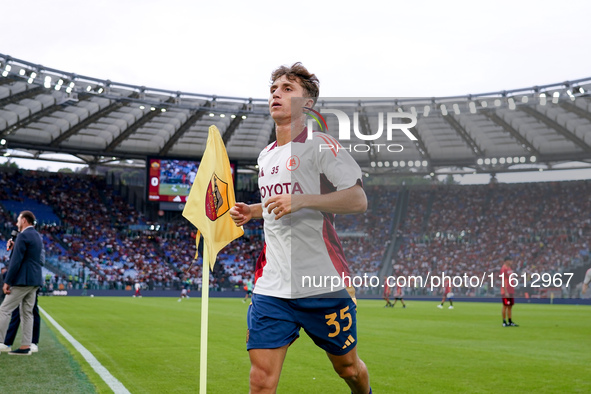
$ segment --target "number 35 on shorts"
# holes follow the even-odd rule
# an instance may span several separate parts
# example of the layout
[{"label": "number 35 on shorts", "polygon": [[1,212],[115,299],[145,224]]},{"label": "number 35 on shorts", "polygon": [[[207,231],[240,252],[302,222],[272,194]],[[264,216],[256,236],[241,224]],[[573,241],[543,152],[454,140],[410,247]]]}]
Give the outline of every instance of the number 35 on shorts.
[{"label": "number 35 on shorts", "polygon": [[341,309],[337,315],[337,312],[325,315],[326,320],[327,318],[326,324],[329,326],[333,326],[334,331],[329,333],[328,336],[329,338],[336,337],[341,331],[347,331],[350,329],[353,322],[351,314],[349,312],[349,306]]}]

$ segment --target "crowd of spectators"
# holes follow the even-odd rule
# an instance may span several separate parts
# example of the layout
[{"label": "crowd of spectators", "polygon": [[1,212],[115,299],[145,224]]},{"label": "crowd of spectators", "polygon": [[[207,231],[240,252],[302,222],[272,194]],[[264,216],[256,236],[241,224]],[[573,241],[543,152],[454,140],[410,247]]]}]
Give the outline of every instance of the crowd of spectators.
[{"label": "crowd of spectators", "polygon": [[[106,185],[105,178],[57,173],[43,173],[32,171],[0,172],[0,200],[24,201],[32,200],[51,207],[60,221],[48,223],[42,222],[37,225],[43,237],[49,265],[61,273],[51,280],[52,287],[82,287],[84,282],[89,288],[130,289],[136,281],[148,288],[180,288],[182,282],[189,282],[198,290],[201,285],[202,258],[196,258],[195,228],[182,217],[167,223],[149,220],[128,203],[116,188]],[[262,222],[254,221],[245,226],[245,236],[231,243],[219,253],[218,260],[210,280],[211,288],[223,290],[241,288],[244,282],[254,277],[254,266],[262,245]],[[6,238],[14,226],[17,212],[6,212],[0,205],[0,222],[2,226],[2,237]],[[257,193],[241,192],[241,198],[248,202],[254,202],[258,198]],[[9,255],[2,255],[3,262],[7,261]]]},{"label": "crowd of spectators", "polygon": [[368,197],[368,209],[364,214],[356,215],[335,216],[335,228],[342,242],[346,257],[350,266],[351,275],[360,276],[365,274],[374,276],[378,275],[386,247],[392,240],[392,226],[399,189],[372,187],[367,191]]},{"label": "crowd of spectators", "polygon": [[[335,224],[353,275],[378,275],[384,264],[392,264],[392,274],[396,276],[425,275],[444,272],[450,275],[497,273],[505,256],[511,256],[516,263],[515,271],[529,275],[542,272],[555,273],[589,260],[589,243],[591,235],[591,181],[478,185],[474,186],[440,185],[411,187],[401,222],[394,226],[396,209],[403,187],[366,186],[368,209],[364,214],[336,216]],[[85,283],[92,288],[131,288],[136,281],[148,288],[178,288],[187,281],[197,289],[201,286],[202,259],[196,256],[196,229],[182,217],[170,221],[150,220],[128,203],[119,189],[106,184],[105,178],[72,174],[15,171],[0,173],[0,200],[25,201],[29,199],[52,208],[59,220],[39,224],[50,264],[61,273],[50,281],[56,286],[80,286]],[[255,263],[264,243],[261,220],[255,220],[245,225],[245,236],[235,240],[220,252],[210,283],[211,289],[228,290],[242,289],[244,283],[254,277]],[[10,234],[17,212],[8,212],[0,205],[0,228],[4,240]],[[493,294],[489,285],[479,289],[467,288],[459,292],[472,295]],[[256,202],[259,198],[256,192],[239,191],[241,201]],[[398,241],[393,261],[384,261],[384,253],[390,244]],[[422,289],[407,289],[412,293],[420,293]]]},{"label": "crowd of spectators", "polygon": [[[494,275],[494,283],[498,291],[498,273],[505,257],[510,256],[515,263],[514,271],[531,279],[532,274],[559,273],[588,261],[591,236],[591,182],[587,181],[544,183],[438,187],[430,191],[434,202],[425,233],[404,232],[404,241],[393,262],[394,275],[423,275],[445,272],[450,275]],[[494,294],[493,288],[489,284],[480,288],[464,288],[459,291],[468,294]],[[420,215],[422,210],[409,204],[410,215]]]}]

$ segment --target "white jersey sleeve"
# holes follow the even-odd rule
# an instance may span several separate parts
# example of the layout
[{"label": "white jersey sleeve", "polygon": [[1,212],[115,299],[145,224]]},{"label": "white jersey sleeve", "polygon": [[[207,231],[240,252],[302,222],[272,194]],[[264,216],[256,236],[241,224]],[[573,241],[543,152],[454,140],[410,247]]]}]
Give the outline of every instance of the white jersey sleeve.
[{"label": "white jersey sleeve", "polygon": [[347,150],[344,149],[335,138],[325,133],[315,132],[313,135],[314,150],[316,154],[316,158],[318,167],[337,191],[343,190],[351,187],[357,184],[361,184],[361,180],[362,174],[359,166],[352,157]]}]

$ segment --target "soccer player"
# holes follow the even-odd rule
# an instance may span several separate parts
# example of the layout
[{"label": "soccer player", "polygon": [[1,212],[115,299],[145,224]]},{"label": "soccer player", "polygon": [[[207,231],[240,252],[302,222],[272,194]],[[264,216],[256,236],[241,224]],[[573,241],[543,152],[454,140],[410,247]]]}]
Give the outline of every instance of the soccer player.
[{"label": "soccer player", "polygon": [[334,214],[363,213],[367,207],[367,200],[361,184],[362,173],[358,165],[333,137],[315,131],[309,139],[306,127],[306,111],[313,107],[319,95],[319,80],[299,62],[289,67],[281,66],[272,73],[269,103],[270,114],[275,122],[276,140],[261,152],[258,159],[261,203],[249,205],[238,203],[230,210],[230,215],[238,227],[255,218],[264,219],[265,246],[257,262],[253,294],[248,311],[247,348],[251,362],[250,393],[275,393],[288,348],[298,337],[302,326],[317,346],[324,350],[338,375],[344,379],[353,393],[371,393],[368,370],[357,354],[356,304],[343,285],[338,288],[316,287],[303,279],[349,275],[347,263],[333,224]]},{"label": "soccer player", "polygon": [[384,285],[383,298],[386,302],[386,306],[385,304],[384,307],[392,307],[395,305],[390,301],[391,289],[391,288],[388,282],[387,278],[384,278]]},{"label": "soccer player", "polygon": [[189,292],[190,280],[188,279],[181,283],[182,286],[180,298],[179,297],[178,302],[181,302],[184,298],[188,299],[190,298],[188,294]]},{"label": "soccer player", "polygon": [[394,302],[392,306],[393,307],[395,306],[397,301],[400,301],[404,309],[406,306],[403,299],[404,297],[404,292],[401,286],[396,285],[394,293]]},{"label": "soccer player", "polygon": [[[501,294],[503,306],[502,309],[503,327],[518,327],[518,325],[512,321],[512,308],[514,304],[514,293],[515,291],[510,280],[511,276],[513,272],[511,268],[512,264],[512,260],[510,256],[506,256],[502,267],[500,272],[501,282]],[[505,319],[508,318],[508,321]]]},{"label": "soccer player", "polygon": [[452,288],[451,279],[447,280],[445,280],[443,295],[441,303],[437,306],[438,308],[442,309],[446,300],[448,300],[450,304],[449,308],[447,309],[454,309],[453,304],[454,293],[452,292]]},{"label": "soccer player", "polygon": [[246,303],[246,300],[252,297],[253,287],[253,282],[251,278],[249,278],[245,283],[244,289],[246,293],[244,299],[243,298],[243,303]]},{"label": "soccer player", "polygon": [[140,292],[141,286],[141,284],[140,283],[136,281],[134,286],[135,290],[135,292],[133,296],[134,298],[137,297],[141,298],[142,296]]}]

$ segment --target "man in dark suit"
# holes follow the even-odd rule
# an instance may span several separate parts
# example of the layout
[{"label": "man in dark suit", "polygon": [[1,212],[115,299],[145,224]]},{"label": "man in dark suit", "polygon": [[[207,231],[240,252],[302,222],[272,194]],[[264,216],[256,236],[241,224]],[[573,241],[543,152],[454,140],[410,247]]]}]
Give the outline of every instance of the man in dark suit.
[{"label": "man in dark suit", "polygon": [[[0,338],[4,340],[13,310],[20,306],[23,326],[23,334],[20,348],[8,353],[12,355],[30,355],[33,326],[33,311],[37,290],[43,283],[41,270],[43,245],[41,237],[38,232],[34,229],[35,217],[31,211],[23,211],[18,215],[17,226],[20,234],[17,236],[3,286],[3,291],[6,296],[0,307]],[[0,343],[0,352],[10,350],[6,344]]]},{"label": "man in dark suit", "polygon": [[[11,348],[16,338],[21,319],[20,318],[20,307],[13,311],[10,323],[3,343]],[[40,318],[38,304],[39,289],[36,294],[35,303],[33,310],[34,321],[31,348],[31,352],[34,353],[38,351],[38,346],[40,335]],[[3,267],[0,273],[0,305],[5,297],[5,293],[1,290],[4,282],[4,278],[6,275],[7,267]],[[12,238],[7,242],[7,250],[11,250],[11,256],[14,245],[14,241],[19,232],[15,231],[14,230]],[[45,252],[43,249],[41,256],[41,265],[45,266]]]}]

